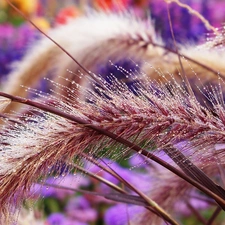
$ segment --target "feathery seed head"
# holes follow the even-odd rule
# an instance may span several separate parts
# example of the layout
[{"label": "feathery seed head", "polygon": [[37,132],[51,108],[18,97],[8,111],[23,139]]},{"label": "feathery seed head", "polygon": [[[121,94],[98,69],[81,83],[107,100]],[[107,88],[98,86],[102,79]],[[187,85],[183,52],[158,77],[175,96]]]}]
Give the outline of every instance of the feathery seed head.
[{"label": "feathery seed head", "polygon": [[[52,62],[57,62],[56,75],[62,78],[63,82],[51,81],[54,87],[51,94],[47,95],[39,94],[41,104],[33,102],[37,108],[28,108],[15,119],[3,118],[7,125],[2,125],[0,157],[0,221],[5,221],[11,210],[15,210],[24,198],[33,183],[42,180],[53,173],[52,168],[59,168],[53,172],[60,175],[60,168],[66,165],[65,173],[72,171],[75,158],[81,158],[85,152],[95,157],[108,156],[114,158],[119,158],[134,149],[140,154],[145,151],[153,158],[163,152],[172,159],[171,165],[176,169],[180,168],[184,173],[224,200],[224,190],[203,173],[203,171],[210,177],[218,173],[218,164],[223,166],[223,161],[218,161],[219,157],[223,159],[223,147],[225,140],[224,131],[225,125],[224,104],[220,95],[222,88],[212,88],[212,95],[206,96],[212,105],[211,109],[201,105],[195,97],[188,94],[183,79],[180,83],[175,79],[180,76],[176,68],[180,65],[176,53],[165,47],[155,37],[155,31],[146,29],[146,23],[138,21],[128,15],[123,17],[104,13],[79,18],[63,27],[58,28],[51,33],[54,40],[71,53],[84,67],[91,71],[104,73],[100,75],[93,73],[83,74],[71,58],[61,54],[59,49],[47,40],[42,40],[30,51],[31,57],[27,55],[9,79],[9,93],[17,94],[18,89],[14,93],[15,77],[25,81],[24,86],[34,85],[43,73],[52,69]],[[157,177],[150,173],[155,179],[152,183],[150,194],[155,201],[169,211],[171,205],[192,189],[191,185],[164,169],[157,169]],[[183,65],[188,77],[193,78],[193,70],[201,78],[207,74],[206,83],[214,79],[215,72],[195,61],[195,58],[212,67],[215,63],[215,69],[224,72],[224,58],[216,51],[205,49],[204,54],[195,46],[188,48],[181,48],[180,52],[185,53]],[[158,219],[149,212],[142,220],[149,219],[150,224],[158,224]],[[110,59],[112,64],[117,63],[112,71],[105,64]],[[65,68],[73,71],[68,79]],[[145,65],[144,60],[150,60],[153,66]],[[28,74],[34,78],[26,80]],[[38,54],[31,54],[38,49]],[[73,36],[74,31],[80,35]],[[131,61],[126,60],[134,56]],[[22,103],[29,103],[26,99]],[[143,69],[148,75],[141,72]],[[87,24],[90,29],[86,29]]]},{"label": "feathery seed head", "polygon": [[[210,111],[203,107],[175,82],[169,89],[165,84],[152,82],[148,79],[135,83],[137,93],[130,89],[123,81],[111,76],[111,83],[99,77],[105,86],[97,85],[95,80],[92,80],[93,88],[83,88],[86,95],[86,100],[78,99],[70,88],[58,86],[71,96],[70,97],[52,96],[49,101],[45,100],[45,104],[56,108],[69,115],[74,115],[78,118],[103,129],[112,132],[118,136],[135,143],[156,153],[159,149],[170,148],[184,140],[194,148],[188,148],[188,157],[201,166],[210,156],[210,160],[216,155],[222,156],[221,152],[212,151],[216,145],[225,142],[224,124],[220,116],[222,111],[221,106],[215,105],[215,112],[218,116],[213,115]],[[79,157],[81,153],[87,152],[93,155],[98,155],[102,148],[116,144],[114,141],[86,126],[38,109],[32,110],[32,114],[24,113],[18,119],[18,123],[14,122],[3,127],[4,131],[0,139],[1,143],[1,161],[0,180],[1,184],[0,203],[2,212],[4,212],[16,202],[20,203],[26,191],[31,187],[32,183],[38,181],[40,175],[44,177],[50,173],[50,169],[58,162],[63,162],[69,165],[73,163],[74,157]],[[105,154],[113,156],[113,148],[109,148]],[[211,167],[217,162],[209,161]],[[119,156],[125,153],[119,151]],[[188,188],[185,183],[184,191]],[[185,152],[185,146],[181,152]],[[201,155],[204,150],[204,156]],[[172,195],[168,194],[167,198]]]}]

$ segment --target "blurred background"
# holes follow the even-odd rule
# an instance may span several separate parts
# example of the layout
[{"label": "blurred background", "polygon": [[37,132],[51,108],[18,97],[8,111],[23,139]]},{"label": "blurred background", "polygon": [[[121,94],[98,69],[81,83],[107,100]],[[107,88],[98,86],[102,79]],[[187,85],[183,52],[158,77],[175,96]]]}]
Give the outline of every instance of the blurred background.
[{"label": "blurred background", "polygon": [[[161,0],[154,1],[154,0],[99,0],[60,0],[10,0],[14,5],[30,19],[42,29],[46,31],[52,27],[67,23],[69,18],[81,16],[85,11],[89,7],[99,10],[107,10],[114,11],[129,10],[133,12],[139,17],[145,18],[150,16],[154,22],[156,31],[160,34],[168,46],[171,42],[171,35],[167,15],[167,8],[165,2]],[[19,60],[25,52],[28,45],[40,35],[38,31],[33,28],[26,19],[25,19],[7,4],[6,0],[0,0],[0,75],[1,79],[10,72],[10,64],[15,60]],[[206,34],[208,32],[203,23],[195,16],[190,14],[187,9],[183,8],[171,2],[170,7],[171,17],[176,41],[182,43],[200,42],[205,40]],[[222,0],[184,0],[183,2],[199,12],[215,27],[221,27],[225,19],[225,2]]]},{"label": "blurred background", "polygon": [[[71,191],[67,191],[50,187],[47,188],[36,185],[33,188],[36,195],[31,203],[36,205],[35,209],[31,214],[22,212],[22,216],[18,222],[21,224],[69,225],[120,225],[127,224],[127,209],[125,204],[116,204],[101,198],[71,193]],[[46,33],[50,29],[67,23],[69,19],[82,16],[89,7],[97,10],[114,11],[120,11],[127,10],[131,11],[141,18],[151,17],[155,25],[155,29],[162,38],[166,45],[170,46],[172,41],[167,14],[167,4],[162,0],[119,0],[115,1],[111,0],[49,0],[10,0],[16,7]],[[26,19],[9,6],[5,0],[0,0],[0,81],[1,83],[10,72],[12,63],[21,59],[30,45],[40,38],[40,32],[35,29]],[[188,43],[201,43],[205,41],[208,31],[201,20],[194,15],[190,14],[187,9],[181,7],[172,2],[169,6],[176,41],[181,44]],[[186,0],[180,1],[190,6],[201,14],[209,21],[211,25],[220,28],[223,24],[225,20],[225,1],[221,0]],[[118,173],[122,174],[127,180],[137,184],[141,184],[140,189],[144,190],[149,185],[149,181],[146,175],[146,168],[140,166],[137,171],[127,169],[139,164],[137,157],[125,163],[113,163]],[[93,179],[82,176],[76,179],[72,176],[67,175],[63,180],[62,184],[68,187],[86,188],[95,191],[107,191],[107,187]],[[194,218],[191,218],[187,208],[183,210],[187,212],[187,218],[183,219],[184,224],[195,224]],[[131,215],[141,212],[142,208],[138,207],[134,207],[130,209]],[[101,171],[100,175],[113,182],[116,182],[114,178]],[[206,205],[202,205],[198,202],[193,202],[197,208],[206,208]],[[52,184],[54,179],[50,177],[47,182]],[[96,168],[92,166],[92,172],[99,172]]]}]

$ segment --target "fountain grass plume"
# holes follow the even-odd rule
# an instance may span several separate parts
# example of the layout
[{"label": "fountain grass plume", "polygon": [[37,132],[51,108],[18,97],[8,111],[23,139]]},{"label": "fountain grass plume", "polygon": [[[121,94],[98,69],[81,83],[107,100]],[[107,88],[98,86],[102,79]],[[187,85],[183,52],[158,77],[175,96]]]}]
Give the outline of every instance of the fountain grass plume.
[{"label": "fountain grass plume", "polygon": [[[32,48],[10,76],[4,90],[10,94],[1,92],[0,95],[14,102],[18,102],[31,106],[16,114],[16,118],[11,119],[8,114],[2,115],[3,121],[0,140],[0,220],[2,224],[8,221],[15,210],[20,206],[34,182],[44,182],[46,177],[53,174],[52,168],[58,168],[54,175],[60,174],[62,168],[66,165],[65,173],[72,172],[75,157],[80,163],[85,153],[100,158],[106,156],[116,159],[120,158],[134,151],[158,163],[164,167],[158,174],[157,182],[152,182],[152,186],[158,186],[157,190],[151,189],[149,194],[154,203],[150,202],[150,206],[163,218],[173,224],[178,224],[165,212],[171,210],[171,205],[188,193],[195,187],[210,197],[224,210],[225,206],[225,193],[219,178],[219,185],[214,180],[215,175],[222,177],[225,135],[225,121],[222,80],[225,69],[224,64],[224,56],[212,44],[212,48],[200,48],[193,46],[180,47],[179,52],[167,48],[156,35],[152,26],[129,15],[114,15],[105,13],[93,14],[75,20],[64,27],[57,28],[49,33],[59,46],[45,38],[39,41],[37,45]],[[144,73],[132,72],[119,68],[127,79],[122,80],[112,75],[104,76],[96,75],[97,67],[106,63],[110,59],[112,63],[126,57],[142,62],[151,62],[151,66],[144,63],[139,67]],[[17,95],[26,96],[25,88],[21,93],[18,88],[21,83],[25,86],[34,86],[44,73],[53,69],[55,63],[56,68],[53,78],[50,82],[54,87],[49,94],[36,93],[41,99],[36,101],[14,96]],[[180,64],[177,55],[182,56],[182,64],[188,79],[194,82],[200,78],[203,86],[203,96],[199,97],[203,102],[207,99],[211,106],[200,104],[196,97],[187,93],[186,86],[180,76],[178,68]],[[158,224],[158,218],[149,211],[142,219],[140,223]],[[209,82],[213,83],[218,82],[218,88],[212,86],[212,92],[206,91],[204,85]],[[161,151],[173,160],[169,163],[162,158]],[[182,148],[178,147],[185,140],[186,144]],[[11,106],[6,110],[12,110]],[[73,71],[68,74],[67,70]],[[167,179],[163,176],[168,174]],[[219,70],[221,75],[217,76]],[[87,24],[90,29],[86,29]]]},{"label": "fountain grass plume", "polygon": [[[72,76],[72,74],[68,74],[67,70],[71,70],[75,73],[82,69],[80,65],[90,71],[95,72],[95,65],[107,62],[108,60],[121,59],[126,56],[131,58],[135,54],[137,58],[141,58],[145,50],[145,42],[150,42],[155,36],[153,28],[146,23],[138,21],[133,15],[125,14],[99,13],[93,12],[88,15],[77,18],[71,21],[66,25],[50,30],[48,34],[58,45],[57,45],[45,37],[40,40],[28,51],[23,60],[14,65],[14,71],[10,74],[7,82],[5,83],[3,91],[15,95],[25,96],[24,89],[19,86],[22,84],[29,87],[34,86],[40,78],[44,76],[48,71],[55,70],[54,75],[56,79],[61,76],[64,77]],[[79,65],[76,64],[71,56],[75,58]],[[107,56],[102,54],[103,48],[105,53],[107,51]],[[63,52],[58,46],[64,49]],[[70,55],[65,54],[66,50]]]},{"label": "fountain grass plume", "polygon": [[[98,66],[107,64],[109,60],[116,62],[125,58],[133,60],[135,62],[148,62],[151,66],[144,63],[139,66],[141,70],[153,79],[158,79],[160,71],[156,72],[159,68],[169,80],[169,74],[173,74],[178,80],[180,77],[179,69],[180,65],[177,55],[177,52],[165,46],[159,35],[157,35],[150,19],[146,20],[137,19],[134,15],[127,13],[118,13],[118,14],[98,12],[92,12],[72,20],[68,24],[51,29],[47,34],[52,40],[44,37],[37,41],[27,52],[23,59],[14,65],[14,69],[3,86],[3,91],[13,95],[18,95],[25,98],[26,93],[21,85],[32,87],[37,85],[38,81],[49,72],[51,72],[55,81],[60,77],[66,77],[77,82],[85,86],[85,82],[78,78],[77,74],[85,68],[86,72],[91,71],[98,74]],[[224,55],[212,48],[198,48],[198,46],[187,43],[187,46],[179,46],[179,53],[183,59],[182,61],[184,69],[189,79],[195,81],[199,78],[203,81],[203,86],[208,83],[215,83],[219,70],[221,77],[225,77]],[[6,112],[19,107],[12,104],[6,108]],[[67,70],[73,71],[74,73],[68,73]]]},{"label": "fountain grass plume", "polygon": [[[145,81],[139,82],[131,89],[123,82],[112,76],[110,84],[102,78],[98,78],[104,84],[103,88],[92,79],[92,89],[82,87],[86,99],[80,99],[76,88],[80,86],[71,80],[72,88],[64,87],[65,95],[50,95],[44,98],[42,103],[37,103],[33,101],[15,97],[2,93],[0,95],[23,103],[33,105],[37,109],[30,109],[17,118],[17,122],[11,122],[5,117],[6,125],[2,125],[1,146],[1,163],[0,177],[1,189],[0,193],[1,219],[5,221],[5,215],[9,215],[10,210],[19,205],[32,184],[39,179],[51,174],[51,168],[56,164],[67,163],[69,169],[75,157],[82,157],[83,153],[87,152],[92,155],[103,156],[102,148],[108,149],[104,154],[109,157],[120,158],[136,146],[139,146],[139,154],[145,154],[154,160],[154,154],[163,149],[169,149],[184,140],[189,144],[181,151],[189,159],[200,168],[207,166],[214,167],[219,163],[213,159],[218,156],[222,160],[224,156],[223,151],[217,151],[216,146],[224,144],[225,134],[224,129],[225,123],[223,106],[218,103],[213,103],[214,109],[213,113],[206,108],[200,105],[196,99],[189,96],[187,92],[177,83],[167,85],[151,81],[146,77]],[[224,208],[223,190],[220,186],[221,193],[216,191],[197,179],[200,185],[204,184],[206,189],[214,193],[215,200]],[[172,150],[169,155],[176,163],[177,152],[175,155]],[[192,165],[185,164],[187,170],[191,171]],[[217,190],[219,186],[212,181],[209,185],[214,185]],[[58,83],[59,89],[63,89],[62,85]],[[120,146],[120,152],[114,149]]]}]

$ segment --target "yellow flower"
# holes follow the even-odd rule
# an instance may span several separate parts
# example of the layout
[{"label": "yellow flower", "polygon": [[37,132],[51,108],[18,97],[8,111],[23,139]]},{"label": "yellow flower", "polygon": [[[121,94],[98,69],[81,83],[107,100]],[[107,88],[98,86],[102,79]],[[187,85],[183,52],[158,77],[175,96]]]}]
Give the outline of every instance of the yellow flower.
[{"label": "yellow flower", "polygon": [[5,0],[1,0],[0,3],[0,9],[3,8],[7,7],[5,6],[7,5]]},{"label": "yellow flower", "polygon": [[45,18],[41,17],[33,17],[32,19],[31,17],[32,22],[40,28],[41,30],[46,31],[50,28],[50,24],[49,23]]},{"label": "yellow flower", "polygon": [[[35,12],[37,8],[37,0],[11,0],[12,3],[20,10],[27,15],[29,15]],[[2,3],[0,3],[4,6],[6,3],[6,1],[5,0],[1,0]]]}]

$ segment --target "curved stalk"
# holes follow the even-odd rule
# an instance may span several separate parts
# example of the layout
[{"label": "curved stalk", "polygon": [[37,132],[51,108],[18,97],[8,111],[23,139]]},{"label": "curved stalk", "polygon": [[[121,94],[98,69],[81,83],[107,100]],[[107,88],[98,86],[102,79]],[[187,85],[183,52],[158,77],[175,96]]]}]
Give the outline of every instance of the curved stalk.
[{"label": "curved stalk", "polygon": [[146,150],[127,140],[126,140],[119,136],[109,131],[88,122],[73,115],[71,115],[55,108],[35,101],[11,95],[6,93],[0,92],[0,96],[2,96],[11,99],[12,101],[21,103],[27,105],[40,109],[46,112],[49,112],[67,119],[94,130],[104,135],[109,137],[114,140],[118,142],[140,154],[156,162],[167,169],[186,181],[194,186],[203,192],[207,195],[211,197],[225,210],[225,200],[205,187],[188,176],[181,171],[171,165],[153,154]]}]

